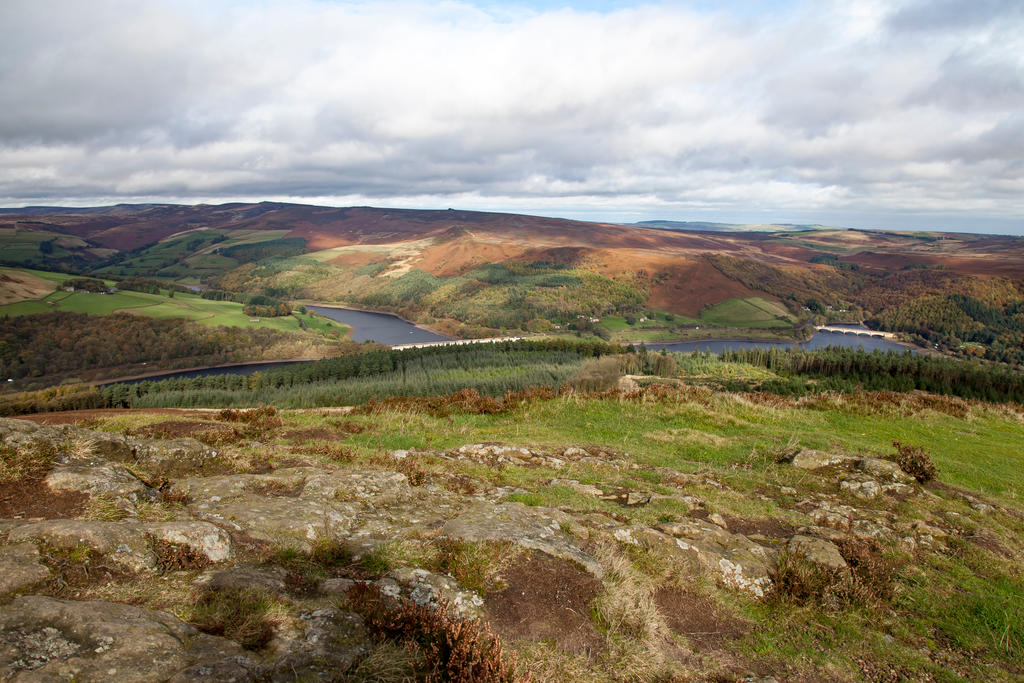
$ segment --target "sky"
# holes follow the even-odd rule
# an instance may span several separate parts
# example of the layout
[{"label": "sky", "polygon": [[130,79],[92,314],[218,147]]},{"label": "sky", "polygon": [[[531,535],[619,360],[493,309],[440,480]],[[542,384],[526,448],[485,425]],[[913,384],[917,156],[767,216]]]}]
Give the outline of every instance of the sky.
[{"label": "sky", "polygon": [[620,0],[564,2],[346,2],[326,0],[2,0],[0,9],[0,206],[91,206],[127,202],[211,203],[270,200],[321,204],[493,210],[619,222],[656,219],[759,223],[809,223],[866,228],[956,230],[1024,235],[1024,3],[1019,0],[751,0],[636,3]]}]

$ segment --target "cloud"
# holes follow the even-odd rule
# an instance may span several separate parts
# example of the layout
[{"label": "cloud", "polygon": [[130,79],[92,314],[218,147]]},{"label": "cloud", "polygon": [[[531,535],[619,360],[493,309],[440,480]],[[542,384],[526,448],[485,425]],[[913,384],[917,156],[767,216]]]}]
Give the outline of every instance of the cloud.
[{"label": "cloud", "polygon": [[938,212],[1024,223],[1024,196],[1006,191],[1020,186],[1020,112],[1024,103],[1024,19],[1017,3],[991,1],[908,3],[806,3],[750,17],[738,5],[708,13],[669,3],[602,11],[477,6],[459,2],[211,2],[6,0],[0,12],[9,39],[0,44],[0,203],[24,203],[261,198],[399,203],[415,198],[448,206],[464,201],[503,208],[572,206],[577,213],[616,209],[623,215],[647,211],[800,212],[933,216]]}]

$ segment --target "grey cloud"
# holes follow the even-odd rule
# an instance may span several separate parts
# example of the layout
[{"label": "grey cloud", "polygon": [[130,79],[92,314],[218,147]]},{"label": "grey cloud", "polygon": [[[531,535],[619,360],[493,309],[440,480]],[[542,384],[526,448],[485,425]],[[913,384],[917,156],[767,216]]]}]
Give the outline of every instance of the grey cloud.
[{"label": "grey cloud", "polygon": [[[497,21],[472,8],[453,5],[436,15],[429,5],[403,5],[404,14],[389,14],[383,5],[267,2],[252,12],[160,1],[32,2],[9,0],[0,7],[0,24],[11,27],[12,41],[0,43],[0,197],[13,204],[68,197],[167,198],[364,197],[383,204],[409,197],[499,197],[524,202],[572,198],[576,205],[653,201],[665,206],[733,208],[915,211],[936,203],[955,212],[957,195],[968,211],[1024,217],[1024,198],[1007,200],[1005,188],[1020,176],[1022,77],[1013,42],[991,40],[989,27],[996,21],[1005,38],[1013,25],[1024,35],[1021,13],[994,2],[973,10],[949,2],[907,5],[866,34],[852,30],[841,15],[809,5],[755,27],[660,6],[612,14],[528,13]],[[958,27],[971,40],[927,40],[963,11]],[[914,39],[889,40],[892,31],[914,32]]]},{"label": "grey cloud", "polygon": [[917,0],[892,13],[886,22],[892,31],[901,32],[961,31],[1002,22],[1016,22],[1024,18],[1024,6],[1017,0]]}]

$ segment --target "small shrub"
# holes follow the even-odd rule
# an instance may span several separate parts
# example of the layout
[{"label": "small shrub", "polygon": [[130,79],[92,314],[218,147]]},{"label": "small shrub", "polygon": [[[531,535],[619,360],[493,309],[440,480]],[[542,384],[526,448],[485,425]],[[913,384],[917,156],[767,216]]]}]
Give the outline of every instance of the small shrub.
[{"label": "small shrub", "polygon": [[897,450],[893,458],[903,471],[912,476],[920,483],[924,483],[933,479],[937,476],[937,469],[931,460],[929,455],[919,447],[904,444],[894,440],[893,445]]},{"label": "small shrub", "polygon": [[783,551],[780,555],[775,569],[771,576],[772,584],[771,598],[791,602],[799,605],[816,604],[826,608],[835,610],[848,603],[851,595],[852,583],[849,573],[840,569],[830,569],[808,561],[799,554]]},{"label": "small shrub", "polygon": [[460,619],[445,603],[434,607],[421,606],[410,600],[392,600],[382,595],[377,587],[370,584],[356,584],[348,593],[349,606],[360,614],[369,628],[382,636],[405,642],[408,649],[415,658],[417,667],[425,673],[423,680],[435,682],[448,681],[455,683],[514,683],[514,660],[504,655],[499,640],[484,623]]},{"label": "small shrub", "polygon": [[160,571],[172,571],[196,569],[208,566],[212,563],[207,556],[188,545],[175,543],[154,537],[149,537],[150,545],[157,559],[157,565]]},{"label": "small shrub", "polygon": [[490,579],[496,567],[502,563],[509,556],[512,547],[510,543],[504,542],[487,543],[483,542],[477,543],[444,537],[435,542],[438,551],[437,562],[437,570],[452,576],[465,588],[484,595],[490,586]]},{"label": "small shrub", "polygon": [[326,442],[317,442],[309,446],[302,448],[300,452],[321,457],[337,462],[346,463],[352,463],[355,457],[355,452],[350,448],[339,446]]},{"label": "small shrub", "polygon": [[187,620],[202,631],[234,640],[247,649],[257,649],[267,644],[273,636],[274,626],[281,618],[281,609],[271,594],[264,590],[243,588],[226,588],[204,591],[198,594],[194,604],[185,616]]}]

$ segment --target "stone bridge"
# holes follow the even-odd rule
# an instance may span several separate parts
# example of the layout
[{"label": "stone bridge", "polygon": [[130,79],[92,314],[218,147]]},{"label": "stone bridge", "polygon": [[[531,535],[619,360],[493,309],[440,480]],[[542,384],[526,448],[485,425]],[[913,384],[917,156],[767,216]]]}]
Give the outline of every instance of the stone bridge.
[{"label": "stone bridge", "polygon": [[475,344],[498,342],[519,341],[524,337],[498,337],[496,338],[465,339],[415,343],[396,345],[390,347],[395,350],[413,348],[420,348],[437,346]]},{"label": "stone bridge", "polygon": [[896,336],[894,333],[874,330],[870,330],[862,328],[854,328],[831,326],[816,326],[816,330],[820,332],[824,332],[860,336],[881,338],[895,340]]}]

